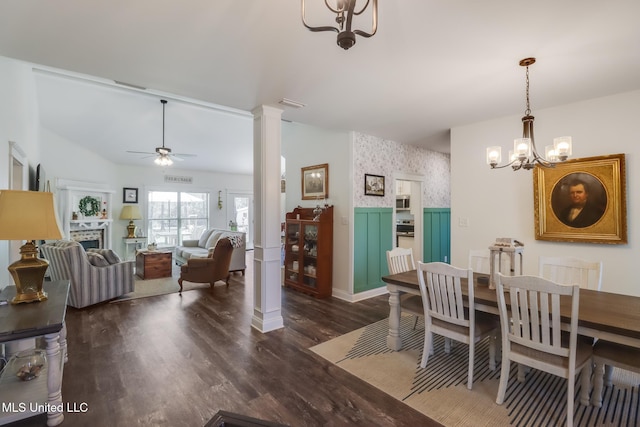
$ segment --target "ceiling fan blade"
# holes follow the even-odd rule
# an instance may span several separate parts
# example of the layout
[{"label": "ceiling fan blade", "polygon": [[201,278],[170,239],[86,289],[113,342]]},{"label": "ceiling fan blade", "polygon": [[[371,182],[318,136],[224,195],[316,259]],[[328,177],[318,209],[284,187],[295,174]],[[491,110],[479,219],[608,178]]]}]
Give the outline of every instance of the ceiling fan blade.
[{"label": "ceiling fan blade", "polygon": [[154,155],[157,153],[146,152],[132,151],[125,151],[128,153],[137,154]]},{"label": "ceiling fan blade", "polygon": [[197,155],[193,154],[175,153],[173,153],[169,155],[172,156],[179,156],[184,158],[189,157],[197,157]]}]

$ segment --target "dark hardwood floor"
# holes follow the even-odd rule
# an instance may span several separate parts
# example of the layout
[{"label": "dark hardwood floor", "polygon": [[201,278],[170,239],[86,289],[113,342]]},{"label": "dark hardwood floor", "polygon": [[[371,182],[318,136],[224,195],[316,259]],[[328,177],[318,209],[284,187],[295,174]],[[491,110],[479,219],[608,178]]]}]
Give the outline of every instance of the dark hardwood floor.
[{"label": "dark hardwood floor", "polygon": [[[284,288],[282,294],[283,329],[263,334],[250,327],[253,304],[252,259],[249,255],[247,277],[235,274],[228,289],[221,281],[212,289],[202,289],[117,303],[106,303],[80,310],[69,308],[66,317],[69,359],[64,369],[63,402],[77,408],[86,406],[87,412],[66,413],[62,426],[203,426],[219,409],[293,426],[435,426],[439,424],[309,351],[310,347],[384,318],[388,315],[388,297],[382,296],[356,303],[349,303],[333,298],[321,300]],[[39,416],[14,424],[21,427],[46,425],[44,416]]]}]

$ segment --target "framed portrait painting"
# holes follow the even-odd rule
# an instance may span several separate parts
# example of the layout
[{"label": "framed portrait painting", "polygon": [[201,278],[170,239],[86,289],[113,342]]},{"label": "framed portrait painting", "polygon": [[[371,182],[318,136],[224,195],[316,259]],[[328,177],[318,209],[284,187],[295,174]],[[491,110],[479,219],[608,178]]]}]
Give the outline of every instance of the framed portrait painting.
[{"label": "framed portrait painting", "polygon": [[385,177],[377,175],[365,174],[365,195],[378,196],[385,196]]},{"label": "framed portrait painting", "polygon": [[328,197],[328,176],[329,172],[327,163],[318,165],[301,168],[302,200],[325,199]]},{"label": "framed portrait painting", "polygon": [[534,167],[534,200],[535,236],[537,240],[616,244],[627,244],[625,154],[616,154],[571,160],[556,164],[554,168]]}]

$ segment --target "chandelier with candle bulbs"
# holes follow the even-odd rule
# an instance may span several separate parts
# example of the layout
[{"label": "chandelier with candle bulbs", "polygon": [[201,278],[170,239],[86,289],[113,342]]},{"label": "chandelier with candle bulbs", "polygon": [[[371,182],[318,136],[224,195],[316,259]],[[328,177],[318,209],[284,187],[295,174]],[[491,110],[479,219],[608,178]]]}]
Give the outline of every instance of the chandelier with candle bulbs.
[{"label": "chandelier with candle bulbs", "polygon": [[533,126],[534,118],[531,114],[529,94],[529,66],[536,62],[535,58],[530,57],[523,59],[519,62],[520,66],[526,67],[526,107],[525,114],[522,118],[523,128],[522,138],[514,139],[514,150],[509,152],[509,162],[503,165],[499,165],[502,160],[501,147],[497,146],[488,147],[486,153],[487,164],[493,169],[511,166],[514,171],[521,169],[530,170],[536,165],[544,167],[554,167],[557,162],[565,161],[572,154],[572,138],[569,136],[554,138],[553,145],[545,146],[545,153],[544,157],[539,154],[535,143]]}]

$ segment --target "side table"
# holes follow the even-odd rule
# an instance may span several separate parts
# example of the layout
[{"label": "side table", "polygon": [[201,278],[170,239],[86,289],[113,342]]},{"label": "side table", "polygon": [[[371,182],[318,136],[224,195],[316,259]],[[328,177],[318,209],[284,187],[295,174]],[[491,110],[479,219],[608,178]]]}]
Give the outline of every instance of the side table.
[{"label": "side table", "polygon": [[[14,305],[10,303],[0,306],[0,343],[7,343],[13,341],[44,336],[46,343],[46,364],[40,376],[28,382],[20,381],[10,369],[5,369],[0,377],[0,401],[5,405],[0,413],[0,424],[6,424],[42,413],[47,411],[47,426],[59,425],[64,420],[62,396],[61,392],[64,363],[67,359],[65,315],[69,290],[69,280],[44,282],[43,289],[49,296],[46,301]],[[0,292],[0,299],[10,301],[16,294],[15,286],[8,286]]]},{"label": "side table", "polygon": [[136,274],[143,279],[152,279],[172,276],[172,257],[173,253],[170,251],[138,251],[136,255]]},{"label": "side table", "polygon": [[[146,248],[147,244],[147,237],[138,237],[132,238],[124,237],[125,251],[125,259],[126,261],[130,260],[130,256],[133,257],[135,256],[136,250]],[[130,246],[133,246],[133,251],[130,250]]]}]

